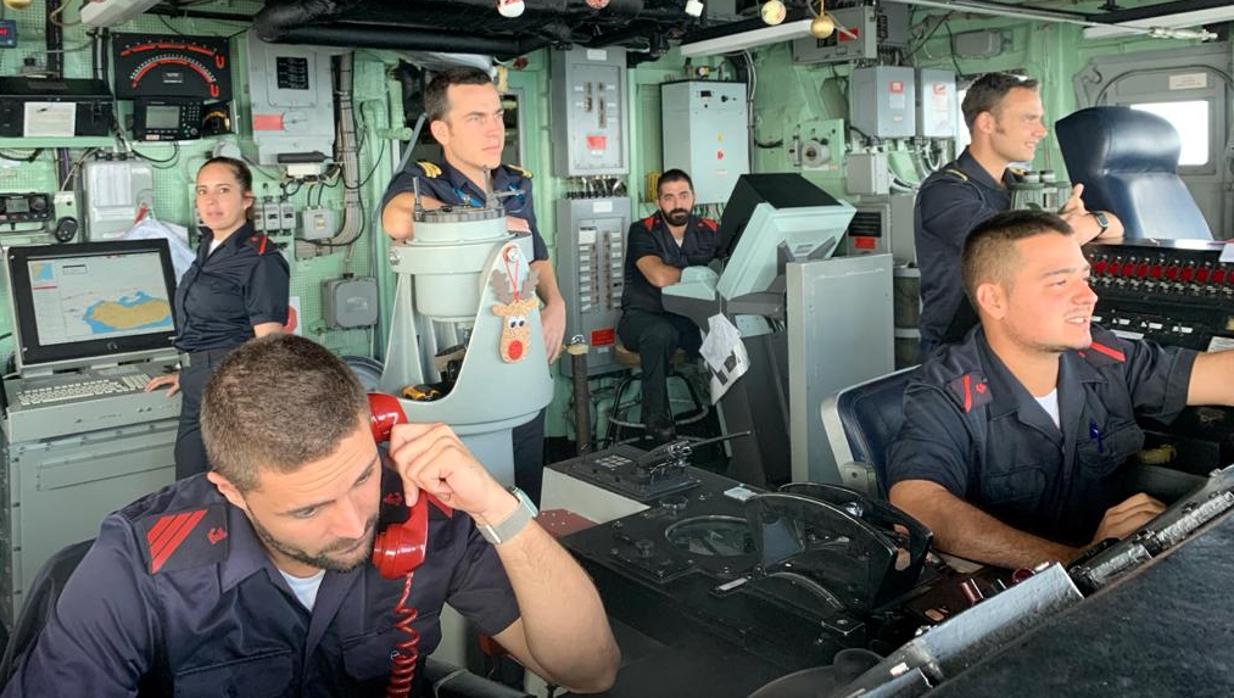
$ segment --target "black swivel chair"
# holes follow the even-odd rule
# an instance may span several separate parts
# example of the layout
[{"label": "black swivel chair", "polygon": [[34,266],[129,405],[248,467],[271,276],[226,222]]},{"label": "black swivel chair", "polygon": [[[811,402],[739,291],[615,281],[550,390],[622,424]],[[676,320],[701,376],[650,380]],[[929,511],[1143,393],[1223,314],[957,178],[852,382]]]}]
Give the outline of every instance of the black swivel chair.
[{"label": "black swivel chair", "polygon": [[837,465],[840,469],[842,484],[874,496],[887,497],[886,467],[888,450],[903,422],[903,395],[917,368],[911,367],[843,389],[823,402],[822,417]]},{"label": "black swivel chair", "polygon": [[1193,197],[1177,173],[1181,144],[1179,134],[1168,121],[1151,113],[1120,106],[1099,106],[1079,110],[1058,121],[1055,128],[1071,182],[1084,184],[1083,199],[1088,210],[1110,210],[1124,223],[1126,239],[1212,239],[1211,231]]},{"label": "black swivel chair", "polygon": [[0,662],[0,685],[7,684],[24,656],[47,621],[66,583],[93,543],[93,539],[66,546],[48,559],[36,576],[31,586],[30,592],[16,621]]}]

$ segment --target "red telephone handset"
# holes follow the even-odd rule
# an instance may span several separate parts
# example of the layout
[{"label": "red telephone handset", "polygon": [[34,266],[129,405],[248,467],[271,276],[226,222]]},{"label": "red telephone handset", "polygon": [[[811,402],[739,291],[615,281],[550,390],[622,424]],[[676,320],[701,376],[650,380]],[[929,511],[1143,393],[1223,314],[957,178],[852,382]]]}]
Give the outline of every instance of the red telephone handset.
[{"label": "red telephone handset", "polygon": [[[415,504],[411,506],[409,518],[402,524],[390,526],[376,535],[372,556],[372,564],[377,567],[381,575],[388,579],[396,579],[407,575],[424,562],[427,543],[428,515],[426,494],[422,492]],[[370,393],[368,397],[371,415],[370,425],[374,439],[377,443],[388,442],[394,425],[408,422],[397,397],[381,393]]]},{"label": "red telephone handset", "polygon": [[[394,626],[408,637],[395,644],[397,652],[393,653],[391,673],[386,693],[388,698],[403,698],[409,695],[419,655],[418,644],[420,637],[413,624],[418,616],[417,610],[407,605],[415,569],[424,562],[427,543],[428,521],[428,494],[422,491],[404,523],[390,526],[377,534],[373,546],[372,563],[386,579],[405,578],[402,594],[394,609],[396,621]],[[368,393],[371,416],[370,424],[374,440],[379,443],[388,442],[394,425],[408,422],[397,398],[388,394]]]}]

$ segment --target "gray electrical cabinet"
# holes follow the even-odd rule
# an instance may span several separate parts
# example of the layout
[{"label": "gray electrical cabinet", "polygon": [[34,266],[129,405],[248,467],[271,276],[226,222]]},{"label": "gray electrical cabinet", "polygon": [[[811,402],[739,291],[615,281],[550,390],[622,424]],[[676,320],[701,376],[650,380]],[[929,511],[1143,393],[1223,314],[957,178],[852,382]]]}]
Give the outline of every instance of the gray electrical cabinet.
[{"label": "gray electrical cabinet", "polygon": [[272,44],[261,41],[253,30],[247,33],[247,75],[249,87],[252,146],[244,141],[248,156],[263,166],[290,163],[332,160],[335,133],[333,88],[331,76],[331,57],[342,49]]},{"label": "gray electrical cabinet", "polygon": [[957,130],[957,93],[954,72],[945,70],[917,68],[917,135],[922,137],[939,138],[953,138]]},{"label": "gray electrical cabinet", "polygon": [[909,5],[896,3],[884,3],[877,7],[869,6],[829,9],[828,13],[836,24],[836,31],[822,40],[809,36],[795,40],[792,45],[793,61],[798,64],[808,64],[844,62],[862,59],[877,59],[879,48],[907,48],[909,35]]},{"label": "gray electrical cabinet", "polygon": [[891,253],[897,266],[915,264],[914,223],[914,194],[891,194],[880,196],[863,196],[854,203],[856,211],[848,229],[846,255]]},{"label": "gray electrical cabinet", "polygon": [[4,468],[0,475],[0,491],[4,496],[0,526],[0,592],[0,616],[11,628],[43,563],[63,547],[97,537],[101,521],[112,512],[174,481],[174,446],[178,422],[173,419],[47,440],[12,443],[5,439],[3,446]]},{"label": "gray electrical cabinet", "polygon": [[747,86],[741,82],[701,81],[678,81],[661,84],[663,155],[663,169],[678,168],[685,170],[693,180],[696,204],[726,203],[739,177],[749,172],[749,144]]},{"label": "gray electrical cabinet", "polygon": [[[616,328],[620,315],[621,296],[624,285],[624,266],[626,234],[631,224],[631,204],[628,198],[594,198],[590,199],[559,199],[556,203],[557,239],[557,274],[563,296],[567,301],[566,339],[581,334],[591,347],[587,355],[589,376],[624,368],[615,360]],[[559,361],[564,375],[572,375],[571,361]]]},{"label": "gray electrical cabinet", "polygon": [[910,67],[879,66],[852,70],[849,81],[849,102],[851,125],[867,136],[881,138],[909,138],[917,136],[916,123],[915,68]]},{"label": "gray electrical cabinet", "polygon": [[561,177],[626,174],[629,170],[626,139],[627,79],[626,55],[624,49],[611,47],[600,49],[580,48],[564,51],[553,51],[550,58],[551,80],[554,174]]}]

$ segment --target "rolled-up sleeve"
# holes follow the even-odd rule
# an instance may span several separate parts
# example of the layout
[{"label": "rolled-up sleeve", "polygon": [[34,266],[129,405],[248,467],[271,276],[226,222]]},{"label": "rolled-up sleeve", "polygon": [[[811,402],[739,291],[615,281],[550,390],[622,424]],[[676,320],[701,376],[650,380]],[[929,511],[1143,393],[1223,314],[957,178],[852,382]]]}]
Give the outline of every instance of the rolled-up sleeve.
[{"label": "rolled-up sleeve", "polygon": [[909,480],[924,480],[937,483],[954,495],[962,498],[966,496],[971,465],[971,437],[959,409],[939,388],[917,385],[906,390],[904,401],[904,421],[889,451],[887,459],[887,489],[898,482]]},{"label": "rolled-up sleeve", "polygon": [[1191,374],[1197,354],[1194,350],[1176,347],[1164,347],[1156,343],[1143,340],[1126,340],[1110,334],[1104,341],[1116,343],[1126,357],[1123,369],[1137,415],[1151,418],[1164,423],[1172,422],[1186,406]]},{"label": "rolled-up sleeve", "polygon": [[448,604],[469,620],[476,624],[481,633],[492,636],[499,633],[520,617],[520,613],[513,590],[505,571],[493,548],[472,525],[467,535],[466,548],[451,578],[446,600]]}]

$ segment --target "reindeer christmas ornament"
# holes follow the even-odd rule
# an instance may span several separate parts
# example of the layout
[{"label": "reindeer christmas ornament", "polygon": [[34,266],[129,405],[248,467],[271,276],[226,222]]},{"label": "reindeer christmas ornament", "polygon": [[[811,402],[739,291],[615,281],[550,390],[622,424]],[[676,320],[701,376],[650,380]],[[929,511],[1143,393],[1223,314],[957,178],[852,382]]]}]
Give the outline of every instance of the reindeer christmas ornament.
[{"label": "reindeer christmas ornament", "polygon": [[537,276],[535,271],[529,269],[527,277],[520,288],[518,284],[518,256],[514,246],[508,246],[502,253],[504,271],[494,270],[490,278],[490,284],[499,303],[491,307],[492,312],[504,320],[500,337],[499,354],[503,361],[509,363],[521,361],[528,351],[532,337],[528,317],[538,307],[539,301],[535,294]]}]

